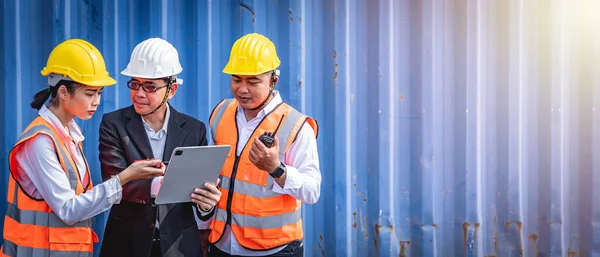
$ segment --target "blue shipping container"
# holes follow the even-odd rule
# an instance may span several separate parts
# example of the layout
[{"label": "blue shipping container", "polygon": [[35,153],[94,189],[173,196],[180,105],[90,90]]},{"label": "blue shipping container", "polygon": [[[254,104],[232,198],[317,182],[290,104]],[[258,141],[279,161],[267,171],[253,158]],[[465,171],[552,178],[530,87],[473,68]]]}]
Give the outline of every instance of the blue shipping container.
[{"label": "blue shipping container", "polygon": [[[102,114],[130,104],[125,76],[120,75],[135,45],[148,37],[164,37],[179,50],[184,70],[181,77],[186,81],[170,103],[178,110],[207,122],[211,110],[222,98],[231,97],[228,76],[220,72],[227,61],[231,45],[241,35],[255,31],[269,36],[276,44],[282,64],[279,88],[285,101],[318,120],[321,127],[318,142],[322,176],[321,198],[317,204],[304,206],[305,256],[600,256],[600,71],[600,19],[596,18],[600,3],[594,0],[458,1],[358,0],[58,0],[2,0],[0,15],[0,73],[3,114],[0,123],[1,168],[0,215],[6,209],[7,155],[20,133],[37,113],[28,106],[33,94],[47,85],[40,73],[53,46],[68,38],[82,38],[97,46],[104,55],[110,74],[118,79],[118,85],[105,89],[98,113],[89,121],[78,123],[85,132],[84,150],[92,168],[94,184],[101,183],[98,155],[98,128]],[[102,237],[107,212],[97,216],[93,229]]]}]

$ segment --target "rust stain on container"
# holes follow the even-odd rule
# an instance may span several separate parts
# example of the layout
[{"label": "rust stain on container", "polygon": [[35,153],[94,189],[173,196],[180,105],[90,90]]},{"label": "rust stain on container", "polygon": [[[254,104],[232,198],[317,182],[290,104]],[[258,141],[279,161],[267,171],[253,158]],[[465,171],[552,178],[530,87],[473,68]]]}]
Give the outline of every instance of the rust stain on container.
[{"label": "rust stain on container", "polygon": [[355,230],[357,227],[357,214],[355,210],[353,213],[353,222],[352,226]]},{"label": "rust stain on container", "polygon": [[334,73],[333,77],[334,81],[334,83],[337,87],[337,81],[338,69],[338,65],[339,64],[335,63],[337,58],[337,52],[338,51],[334,50],[333,55],[333,59],[335,64],[334,65]]},{"label": "rust stain on container", "polygon": [[302,85],[302,80],[299,80],[298,83],[298,87],[301,87]]},{"label": "rust stain on container", "polygon": [[377,223],[376,225],[375,223],[375,232],[374,241],[374,245],[377,250],[378,247],[378,242],[379,238],[380,230],[382,226],[381,225]]},{"label": "rust stain on container", "polygon": [[317,246],[318,246],[321,252],[322,256],[325,256],[324,252],[325,253],[323,246],[322,248],[323,240],[323,236],[324,235],[320,234],[320,241]]},{"label": "rust stain on container", "polygon": [[[431,224],[431,225],[435,231],[436,227],[437,229],[437,224]],[[428,225],[426,224],[420,224],[420,227],[424,227]]]},{"label": "rust stain on container", "polygon": [[464,246],[463,244],[464,249],[464,253],[468,252],[467,251],[467,238],[468,232],[470,225],[468,222],[464,222],[462,225],[463,233],[463,240]]},{"label": "rust stain on container", "polygon": [[290,9],[288,10],[290,22],[293,22],[294,18],[293,20],[292,10]]},{"label": "rust stain on container", "polygon": [[524,253],[524,243],[522,241],[522,225],[523,225],[521,221],[520,221],[515,222],[515,223],[518,229],[519,246],[520,249],[519,250],[521,254],[522,257]]},{"label": "rust stain on container", "polygon": [[361,230],[365,239],[368,239],[369,235],[368,232],[368,223],[367,216],[363,217],[362,212],[362,210],[360,210],[359,216],[359,220],[361,220]]},{"label": "rust stain on container", "polygon": [[530,233],[528,237],[529,240],[532,240],[534,252],[534,255],[532,256],[537,256],[539,251],[539,249],[537,245],[538,235],[537,233]]},{"label": "rust stain on container", "polygon": [[477,233],[480,226],[480,223],[474,223],[475,233],[476,234]]},{"label": "rust stain on container", "polygon": [[337,86],[337,82],[338,70],[338,65],[336,62],[335,66],[333,78],[336,86]]},{"label": "rust stain on container", "polygon": [[568,251],[568,257],[574,257],[578,255],[578,252],[569,248]]},{"label": "rust stain on container", "polygon": [[399,93],[399,96],[400,100],[404,100],[404,95],[401,93]]},{"label": "rust stain on container", "polygon": [[505,223],[507,228],[507,231],[510,229],[511,223],[510,221],[506,221]]},{"label": "rust stain on container", "polygon": [[497,217],[498,216],[494,215],[494,232],[493,239],[494,253],[497,254],[497,248],[498,238],[497,221]]},{"label": "rust stain on container", "polygon": [[410,240],[406,241],[400,241],[400,251],[399,255],[400,257],[404,257],[408,256],[406,254],[407,247],[408,249],[410,246]]}]

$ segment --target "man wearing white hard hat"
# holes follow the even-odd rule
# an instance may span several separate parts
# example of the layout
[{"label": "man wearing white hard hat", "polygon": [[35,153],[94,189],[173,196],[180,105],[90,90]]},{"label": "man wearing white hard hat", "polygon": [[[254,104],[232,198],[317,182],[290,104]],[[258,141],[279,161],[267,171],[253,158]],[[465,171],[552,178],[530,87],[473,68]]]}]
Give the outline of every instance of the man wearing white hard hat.
[{"label": "man wearing white hard hat", "polygon": [[[182,71],[177,50],[168,42],[159,38],[150,38],[137,45],[133,51],[128,66],[121,73],[132,78],[126,83],[129,88],[132,105],[104,115],[100,127],[99,152],[103,179],[106,180],[118,174],[135,161],[155,158],[168,161],[174,148],[184,146],[200,146],[207,145],[205,124],[194,118],[176,111],[168,102],[175,94],[183,81],[177,77]],[[120,204],[112,207],[107,222],[100,256],[129,256],[133,257],[164,256],[204,256],[200,242],[200,233],[194,216],[198,210],[197,204],[185,203],[162,205],[155,205],[154,200],[162,183],[162,177],[135,181],[123,186],[123,196]]]}]

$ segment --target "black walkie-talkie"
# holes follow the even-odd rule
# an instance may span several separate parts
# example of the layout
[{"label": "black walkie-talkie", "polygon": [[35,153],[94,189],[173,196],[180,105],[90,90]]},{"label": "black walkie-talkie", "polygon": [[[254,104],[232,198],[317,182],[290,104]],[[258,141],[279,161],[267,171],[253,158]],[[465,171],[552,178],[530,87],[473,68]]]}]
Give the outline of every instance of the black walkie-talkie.
[{"label": "black walkie-talkie", "polygon": [[270,148],[274,142],[274,138],[277,133],[283,119],[285,115],[282,115],[282,116],[276,128],[273,132],[264,132],[264,134],[259,137],[259,140],[268,148]]}]

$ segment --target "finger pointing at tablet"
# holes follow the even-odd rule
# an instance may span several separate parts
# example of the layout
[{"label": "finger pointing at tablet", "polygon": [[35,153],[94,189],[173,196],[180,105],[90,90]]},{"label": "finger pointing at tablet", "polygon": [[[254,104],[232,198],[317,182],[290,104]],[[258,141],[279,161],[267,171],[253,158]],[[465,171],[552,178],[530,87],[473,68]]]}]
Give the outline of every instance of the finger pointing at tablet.
[{"label": "finger pointing at tablet", "polygon": [[134,163],[124,170],[118,175],[122,185],[127,183],[132,180],[148,178],[151,178],[156,176],[160,176],[164,174],[165,169],[164,165],[160,165],[163,163],[158,159],[153,159],[149,160],[142,160]]}]

